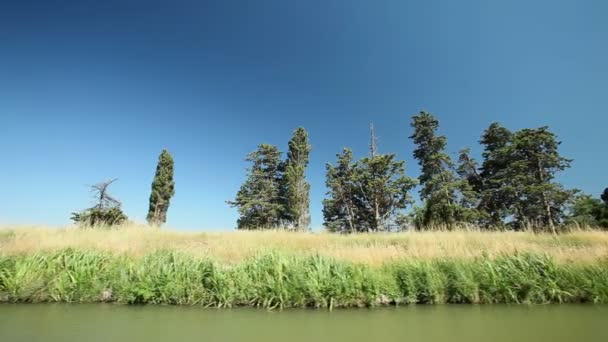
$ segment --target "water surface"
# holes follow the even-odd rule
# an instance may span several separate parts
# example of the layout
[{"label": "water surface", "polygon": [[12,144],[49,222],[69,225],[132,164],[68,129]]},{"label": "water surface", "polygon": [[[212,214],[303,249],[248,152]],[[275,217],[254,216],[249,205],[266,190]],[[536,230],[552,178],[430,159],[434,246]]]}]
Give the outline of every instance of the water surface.
[{"label": "water surface", "polygon": [[99,304],[74,305],[64,304],[0,304],[0,341],[56,342],[105,341],[117,342],[128,341],[245,341],[252,342],[305,341],[309,342],[364,341],[447,341],[454,342],[499,341],[534,342],[608,341],[608,306],[576,305],[519,306],[504,306],[441,305],[392,308],[335,310],[331,312],[320,310],[296,310],[272,311],[249,309],[206,309],[195,307],[169,306],[126,306]]}]

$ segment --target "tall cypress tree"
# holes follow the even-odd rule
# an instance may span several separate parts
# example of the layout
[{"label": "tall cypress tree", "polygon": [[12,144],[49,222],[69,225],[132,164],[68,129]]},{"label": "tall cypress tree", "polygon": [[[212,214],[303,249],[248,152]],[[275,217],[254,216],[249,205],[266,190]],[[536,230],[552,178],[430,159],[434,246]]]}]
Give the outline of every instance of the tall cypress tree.
[{"label": "tall cypress tree", "polygon": [[288,150],[282,182],[284,194],[285,215],[284,219],[286,224],[292,227],[296,230],[308,230],[310,223],[310,208],[309,200],[310,184],[306,181],[305,174],[306,168],[309,162],[309,156],[311,148],[306,130],[300,127],[295,130],[291,139],[288,144]]},{"label": "tall cypress tree", "polygon": [[414,158],[418,160],[421,170],[419,178],[421,187],[420,196],[425,203],[423,217],[417,222],[422,222],[424,226],[443,225],[450,227],[459,220],[461,208],[457,200],[458,183],[453,170],[454,165],[451,159],[444,151],[447,144],[447,137],[435,134],[440,124],[432,114],[425,112],[421,112],[413,116],[411,125],[414,129],[414,133],[410,137],[417,146],[414,152]]},{"label": "tall cypress tree", "polygon": [[601,196],[601,198],[606,205],[608,206],[608,188],[605,188]]},{"label": "tall cypress tree", "polygon": [[147,221],[152,225],[159,226],[166,222],[167,214],[169,207],[171,198],[175,192],[175,183],[173,179],[174,171],[174,161],[172,155],[164,148],[159,157],[155,175],[151,188],[151,193],[149,201],[149,209],[147,217]]},{"label": "tall cypress tree", "polygon": [[239,190],[234,201],[228,201],[228,204],[238,209],[240,217],[237,222],[237,229],[261,229],[278,228],[282,223],[284,211],[284,201],[280,195],[280,191],[282,179],[282,170],[283,166],[280,159],[281,153],[276,146],[267,144],[261,144],[256,151],[249,154],[246,160],[252,163],[252,167],[248,171],[248,177]]}]

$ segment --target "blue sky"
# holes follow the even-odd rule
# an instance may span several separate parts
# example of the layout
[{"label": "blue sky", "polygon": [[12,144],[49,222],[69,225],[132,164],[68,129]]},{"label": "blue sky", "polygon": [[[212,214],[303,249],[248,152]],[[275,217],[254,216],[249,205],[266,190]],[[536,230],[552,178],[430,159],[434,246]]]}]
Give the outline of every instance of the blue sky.
[{"label": "blue sky", "polygon": [[321,203],[324,193],[324,163],[333,161],[343,146],[351,147],[359,157],[367,152],[369,122],[374,122],[381,152],[393,152],[406,161],[409,175],[416,176],[419,170],[411,154],[409,116],[425,108],[441,119],[441,132],[449,138],[449,151],[453,156],[460,148],[470,147],[479,155],[478,139],[483,129],[496,120],[513,129],[549,125],[563,141],[563,154],[574,159],[573,167],[559,178],[568,186],[597,194],[607,185],[606,131],[608,122],[608,1],[396,1],[318,0],[296,1],[1,1],[0,8],[0,223],[68,225],[70,212],[89,206],[88,184],[112,177],[119,177],[111,192],[122,200],[125,212],[136,221],[144,221],[152,177],[160,150],[167,147],[175,157],[176,192],[168,216],[168,226],[178,229],[224,230],[235,226],[237,211],[227,206],[245,177],[245,155],[262,142],[279,145],[284,151],[292,130],[301,125],[308,130],[313,147],[309,173],[313,227],[322,225]]}]

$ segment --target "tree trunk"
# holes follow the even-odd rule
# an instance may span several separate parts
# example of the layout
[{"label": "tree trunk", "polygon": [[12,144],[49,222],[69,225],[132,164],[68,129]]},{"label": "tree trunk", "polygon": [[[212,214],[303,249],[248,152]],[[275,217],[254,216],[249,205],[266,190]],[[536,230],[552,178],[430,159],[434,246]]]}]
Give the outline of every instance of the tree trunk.
[{"label": "tree trunk", "polygon": [[[545,210],[547,224],[548,224],[550,229],[553,234],[556,234],[556,229],[554,224],[550,205],[547,198],[545,191],[542,191],[541,194],[542,199]],[[538,176],[541,184],[544,184],[545,182],[542,170],[542,165],[540,159],[537,159]]]}]

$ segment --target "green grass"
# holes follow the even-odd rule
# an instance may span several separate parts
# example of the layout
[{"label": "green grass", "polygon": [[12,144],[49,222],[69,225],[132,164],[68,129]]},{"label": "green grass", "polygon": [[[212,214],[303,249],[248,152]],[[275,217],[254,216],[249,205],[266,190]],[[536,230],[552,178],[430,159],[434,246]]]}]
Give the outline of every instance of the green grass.
[{"label": "green grass", "polygon": [[599,260],[589,263],[557,263],[547,256],[531,254],[518,254],[491,258],[482,257],[471,260],[442,259],[423,261],[417,260],[393,262],[380,266],[351,263],[318,256],[289,256],[271,252],[236,264],[229,265],[172,251],[160,251],[141,257],[71,249],[54,252],[40,252],[35,254],[0,256],[0,302],[111,302],[129,304],[179,304],[218,307],[251,306],[269,308],[308,307],[324,308],[414,304],[465,303],[527,303],[531,304],[583,302],[608,303],[608,260]]}]

